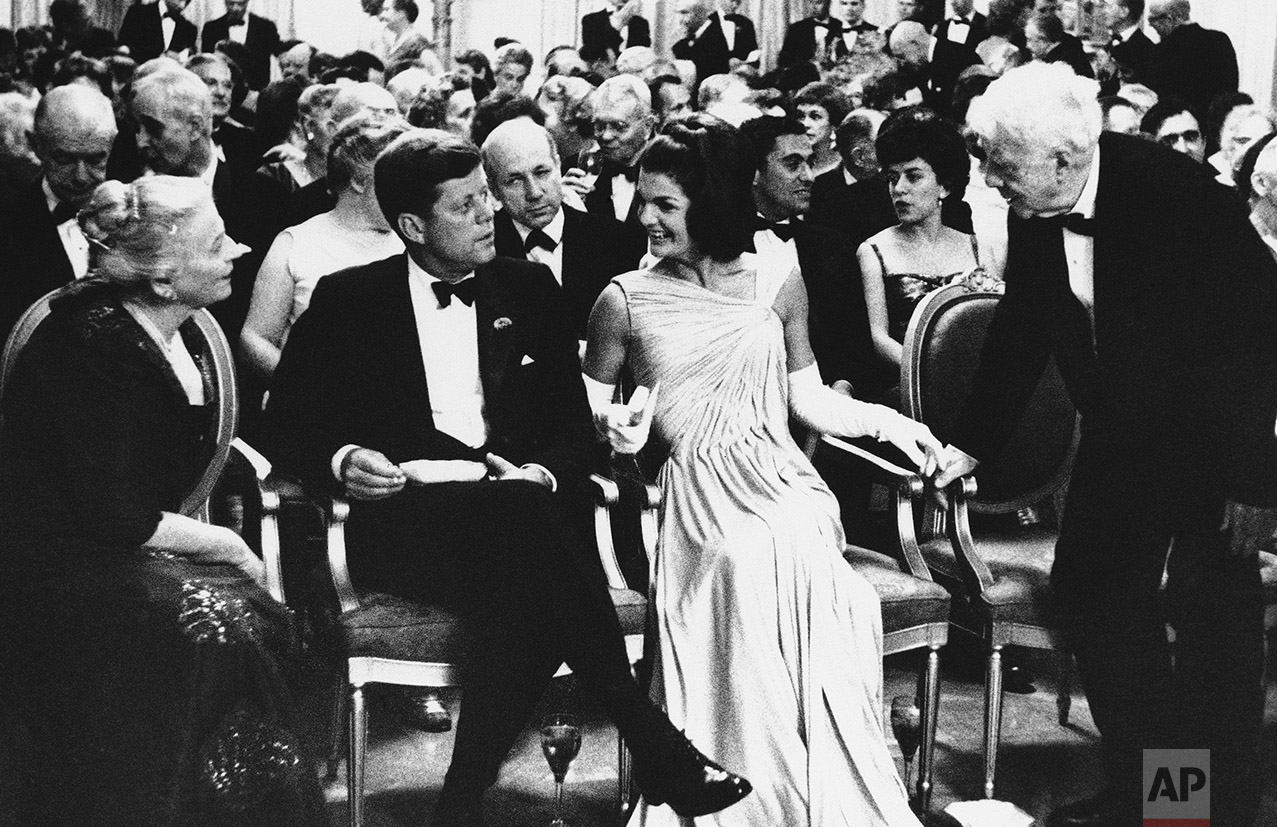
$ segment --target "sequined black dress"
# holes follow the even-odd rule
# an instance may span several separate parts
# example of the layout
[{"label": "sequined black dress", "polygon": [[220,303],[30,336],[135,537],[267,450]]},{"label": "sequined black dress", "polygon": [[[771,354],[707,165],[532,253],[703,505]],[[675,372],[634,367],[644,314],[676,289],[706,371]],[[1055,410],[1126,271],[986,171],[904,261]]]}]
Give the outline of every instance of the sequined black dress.
[{"label": "sequined black dress", "polygon": [[[107,286],[89,286],[57,304],[29,342],[6,385],[0,441],[0,716],[7,736],[0,748],[12,750],[23,773],[19,823],[35,825],[274,826],[327,824],[318,785],[302,749],[286,682],[296,644],[290,614],[232,566],[194,564],[180,557],[142,550],[164,511],[175,511],[212,452],[211,418],[203,407],[192,407],[162,352]],[[182,330],[189,349],[202,368],[198,338]]]}]

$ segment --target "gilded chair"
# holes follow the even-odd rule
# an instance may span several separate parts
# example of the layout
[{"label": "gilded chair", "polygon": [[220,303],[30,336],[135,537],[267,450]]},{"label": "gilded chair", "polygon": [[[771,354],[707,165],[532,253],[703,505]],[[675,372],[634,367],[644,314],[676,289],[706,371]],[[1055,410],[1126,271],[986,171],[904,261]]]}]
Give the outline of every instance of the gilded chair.
[{"label": "gilded chair", "polygon": [[[349,823],[353,827],[362,827],[365,817],[368,711],[366,688],[371,684],[437,688],[463,687],[468,640],[463,622],[455,612],[440,606],[358,588],[350,578],[345,533],[349,504],[339,498],[309,498],[295,482],[273,481],[279,488],[289,525],[282,526],[296,542],[286,543],[288,582],[306,582],[313,598],[328,605],[320,611],[329,618],[325,644],[340,665],[333,707],[333,750],[328,763],[328,777],[335,777],[342,745],[345,741]],[[644,595],[617,585],[610,589],[632,665],[642,657],[647,601]],[[615,569],[616,558],[608,510],[618,501],[618,485],[594,474],[594,527],[604,567]],[[618,739],[618,809],[627,807],[630,797],[630,763],[624,743]],[[319,529],[318,549],[306,549],[307,527],[297,528],[296,521],[309,519]],[[297,568],[313,569],[300,575]],[[565,665],[558,674],[568,674]]]},{"label": "gilded chair", "polygon": [[[1049,578],[1058,532],[1052,523],[1022,528],[1015,519],[991,520],[992,527],[973,534],[972,515],[1013,515],[1021,509],[1053,498],[1059,508],[1077,446],[1078,418],[1056,366],[1049,364],[1014,435],[1000,455],[981,465],[975,478],[963,478],[951,488],[947,515],[928,504],[920,526],[920,550],[936,581],[951,591],[953,625],[980,638],[987,646],[984,735],[984,796],[992,799],[1002,712],[1002,649],[1009,645],[1060,651],[1065,645],[1052,614],[1049,598]],[[987,329],[1000,298],[996,293],[972,292],[957,284],[931,293],[916,308],[904,341],[901,386],[904,411],[945,439],[969,393]],[[1070,695],[1067,666],[1057,702],[1059,723],[1067,723]]]},{"label": "gilded chair", "polygon": [[924,502],[924,485],[918,474],[883,457],[873,441],[844,439],[810,434],[805,450],[810,459],[818,449],[860,466],[875,482],[886,486],[892,493],[892,515],[895,525],[895,544],[883,551],[849,544],[844,547],[844,559],[873,586],[881,605],[884,656],[923,648],[927,650],[918,678],[918,703],[920,714],[920,748],[914,804],[916,811],[924,817],[930,808],[940,689],[940,650],[949,640],[950,594],[933,580],[916,541],[915,515]]}]

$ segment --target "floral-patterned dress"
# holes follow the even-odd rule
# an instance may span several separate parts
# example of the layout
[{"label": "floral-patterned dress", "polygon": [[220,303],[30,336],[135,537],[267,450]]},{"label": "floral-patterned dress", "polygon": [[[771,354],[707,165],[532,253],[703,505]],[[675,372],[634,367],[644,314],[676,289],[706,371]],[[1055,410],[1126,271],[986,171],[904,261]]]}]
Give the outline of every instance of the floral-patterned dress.
[{"label": "floral-patterned dress", "polygon": [[979,249],[976,236],[971,234],[970,241],[975,264],[972,269],[941,276],[932,276],[915,273],[890,273],[878,245],[870,243],[870,248],[878,259],[883,278],[888,318],[888,332],[891,338],[898,342],[903,342],[914,309],[924,296],[941,287],[960,282],[966,283],[971,290],[1002,290],[1000,281],[990,276],[980,262]]},{"label": "floral-patterned dress", "polygon": [[[28,344],[5,383],[0,431],[0,716],[21,773],[19,823],[36,825],[282,825],[327,825],[317,781],[302,748],[284,675],[296,650],[291,614],[233,566],[195,564],[185,557],[143,549],[164,511],[176,511],[207,463],[213,448],[212,417],[205,407],[192,405],[162,350],[123,306],[114,288],[91,283],[57,302]],[[207,358],[189,321],[182,337],[202,374]]]}]

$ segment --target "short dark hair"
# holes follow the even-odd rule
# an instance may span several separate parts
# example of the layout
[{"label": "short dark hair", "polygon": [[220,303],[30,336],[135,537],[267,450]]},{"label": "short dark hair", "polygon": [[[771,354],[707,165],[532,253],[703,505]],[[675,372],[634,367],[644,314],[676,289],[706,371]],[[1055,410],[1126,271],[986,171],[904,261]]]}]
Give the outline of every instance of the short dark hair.
[{"label": "short dark hair", "polygon": [[88,57],[76,51],[59,61],[49,83],[49,88],[70,84],[81,77],[94,82],[107,98],[114,98],[113,76],[107,63],[99,59]]},{"label": "short dark hair", "polygon": [[734,126],[701,112],[668,122],[641,152],[638,163],[641,171],[666,174],[680,186],[690,201],[687,217],[688,235],[701,251],[718,261],[731,261],[747,249],[752,240],[750,221],[754,214],[752,187],[754,174],[753,155],[749,141]]},{"label": "short dark hair", "polygon": [[870,140],[874,133],[874,122],[866,115],[859,111],[852,111],[837,127],[834,134],[835,146],[840,155],[845,157],[857,143],[866,142]]},{"label": "short dark hair", "polygon": [[881,125],[875,146],[880,165],[885,169],[889,165],[907,162],[919,157],[931,166],[939,183],[950,191],[950,197],[961,198],[970,178],[970,160],[964,140],[955,123],[922,106],[911,106],[892,112]]},{"label": "short dark hair", "polygon": [[392,7],[404,13],[409,23],[415,23],[419,15],[419,8],[417,4],[414,0],[392,0]]},{"label": "short dark hair", "polygon": [[398,217],[404,213],[422,215],[422,210],[432,210],[438,198],[437,186],[444,182],[466,177],[480,165],[480,151],[471,143],[444,130],[426,129],[413,129],[400,136],[381,153],[374,164],[374,187],[379,205],[389,225],[399,234]]},{"label": "short dark hair", "polygon": [[671,85],[682,86],[682,80],[678,77],[667,74],[662,74],[648,81],[648,88],[651,95],[651,99],[653,112],[659,118],[662,114],[662,100],[659,93],[662,88],[667,85]]},{"label": "short dark hair", "polygon": [[494,84],[494,78],[490,63],[486,55],[482,51],[471,49],[462,52],[454,57],[454,63],[459,64],[464,64],[471,67],[479,78],[490,87]]},{"label": "short dark hair", "polygon": [[497,91],[486,96],[476,104],[474,116],[471,126],[471,140],[477,146],[481,146],[491,132],[502,123],[520,117],[528,117],[541,126],[545,125],[545,113],[533,98],[523,94],[506,91]]},{"label": "short dark hair", "polygon": [[772,152],[778,139],[784,135],[806,135],[806,131],[800,122],[793,116],[783,116],[765,115],[745,121],[740,127],[740,131],[751,145],[755,170],[762,170],[766,163],[768,155]]},{"label": "short dark hair", "polygon": [[796,112],[798,105],[816,105],[825,109],[832,125],[840,124],[852,107],[849,98],[831,84],[818,81],[803,86],[795,95],[793,101],[793,108]]},{"label": "short dark hair", "polygon": [[1140,123],[1140,131],[1154,137],[1166,120],[1182,113],[1194,114],[1190,106],[1182,99],[1172,96],[1167,96],[1162,98],[1147,111]]}]

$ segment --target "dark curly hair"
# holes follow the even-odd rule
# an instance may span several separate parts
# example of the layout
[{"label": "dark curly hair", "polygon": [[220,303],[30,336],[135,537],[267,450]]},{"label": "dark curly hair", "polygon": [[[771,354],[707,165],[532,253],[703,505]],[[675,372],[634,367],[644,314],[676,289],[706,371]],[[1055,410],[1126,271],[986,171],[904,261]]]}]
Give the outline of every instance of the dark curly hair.
[{"label": "dark curly hair", "polygon": [[949,190],[950,198],[961,198],[969,181],[970,173],[970,161],[965,141],[955,124],[925,106],[911,106],[892,112],[882,124],[875,145],[881,168],[919,158],[927,162],[934,172],[939,183]]},{"label": "dark curly hair", "polygon": [[754,214],[752,186],[755,169],[751,144],[738,129],[715,117],[701,113],[667,122],[641,152],[638,163],[641,171],[668,175],[679,185],[690,201],[687,217],[688,235],[701,251],[717,261],[730,261],[746,250],[752,241],[750,222]]}]

